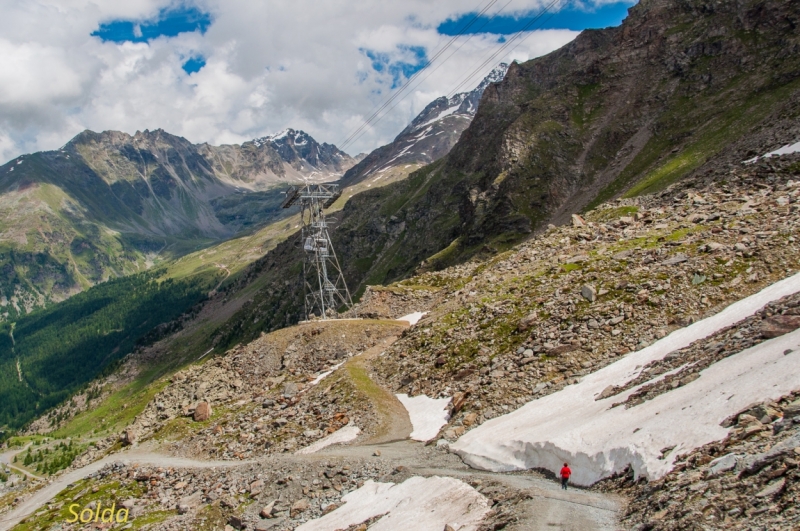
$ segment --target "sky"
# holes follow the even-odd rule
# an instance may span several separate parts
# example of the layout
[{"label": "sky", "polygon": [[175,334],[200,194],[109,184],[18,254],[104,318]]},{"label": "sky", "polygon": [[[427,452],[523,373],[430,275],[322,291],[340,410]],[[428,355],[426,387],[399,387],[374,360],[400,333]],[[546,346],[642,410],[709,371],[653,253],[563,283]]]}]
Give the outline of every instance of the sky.
[{"label": "sky", "polygon": [[0,0],[0,160],[1,164],[24,153],[59,148],[84,129],[134,132],[160,128],[198,143],[239,143],[290,128],[302,129],[321,142],[342,145],[387,98],[399,93],[382,118],[344,146],[348,153],[368,152],[391,141],[430,101],[459,87],[470,90],[499,62],[524,61],[550,52],[573,40],[582,29],[618,25],[636,0],[410,0],[404,2],[316,0]]}]

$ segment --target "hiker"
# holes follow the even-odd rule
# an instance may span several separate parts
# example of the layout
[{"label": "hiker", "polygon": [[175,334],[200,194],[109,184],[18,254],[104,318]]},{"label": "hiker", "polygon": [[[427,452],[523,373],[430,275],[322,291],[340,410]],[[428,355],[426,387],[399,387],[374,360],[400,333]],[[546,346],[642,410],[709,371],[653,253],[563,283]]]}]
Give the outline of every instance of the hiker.
[{"label": "hiker", "polygon": [[567,490],[568,481],[571,474],[571,470],[566,462],[565,462],[563,467],[560,472],[562,489]]}]

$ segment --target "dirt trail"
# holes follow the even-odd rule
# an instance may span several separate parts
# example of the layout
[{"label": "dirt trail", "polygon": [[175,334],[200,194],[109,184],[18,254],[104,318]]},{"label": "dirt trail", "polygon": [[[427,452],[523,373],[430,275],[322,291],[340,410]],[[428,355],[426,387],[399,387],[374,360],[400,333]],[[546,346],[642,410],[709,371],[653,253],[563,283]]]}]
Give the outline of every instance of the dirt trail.
[{"label": "dirt trail", "polygon": [[371,399],[382,419],[376,435],[363,443],[369,445],[407,439],[412,431],[411,421],[405,408],[391,392],[378,385],[369,375],[369,363],[383,353],[383,352],[399,338],[395,336],[386,339],[361,354],[350,359],[343,367],[354,384]]},{"label": "dirt trail", "polygon": [[618,529],[617,516],[623,503],[621,499],[601,493],[573,488],[563,492],[558,482],[548,479],[536,472],[506,474],[471,469],[453,454],[444,453],[410,440],[357,446],[334,446],[315,454],[319,458],[339,457],[348,458],[368,458],[380,450],[380,458],[406,467],[411,474],[425,476],[449,476],[466,481],[479,480],[492,480],[514,489],[525,492],[532,497],[517,506],[519,522],[505,529],[509,531],[614,531]]},{"label": "dirt trail", "polygon": [[0,463],[29,477],[35,479],[44,479],[22,468],[15,466],[13,462],[15,456],[24,452],[32,445],[29,443],[21,449],[13,450],[0,454]]},{"label": "dirt trail", "polygon": [[[388,337],[363,353],[348,360],[342,368],[357,387],[373,401],[381,418],[380,426],[375,436],[352,445],[335,445],[310,455],[274,455],[269,460],[284,461],[321,462],[332,457],[347,459],[378,458],[395,466],[403,465],[411,474],[426,476],[452,476],[466,481],[491,479],[508,487],[529,494],[531,498],[517,505],[519,522],[506,529],[510,531],[547,530],[581,531],[586,530],[613,531],[617,529],[616,521],[622,500],[604,494],[578,489],[562,491],[559,485],[535,472],[516,474],[494,473],[471,469],[457,456],[408,439],[412,426],[407,411],[391,392],[377,384],[370,376],[370,366],[398,337]],[[96,462],[61,476],[35,493],[9,513],[0,517],[0,531],[6,531],[40,508],[68,485],[99,470],[107,464],[119,461],[126,464],[137,463],[142,465],[181,468],[235,467],[252,464],[252,461],[198,461],[159,454],[156,448],[142,447],[108,456]]]},{"label": "dirt trail", "polygon": [[79,469],[71,471],[58,477],[53,481],[37,491],[31,496],[22,502],[10,512],[0,516],[0,531],[5,531],[9,530],[50,500],[69,485],[101,469],[108,463],[121,462],[127,465],[135,463],[142,465],[179,468],[197,468],[234,467],[248,465],[253,462],[247,461],[228,462],[224,461],[199,461],[168,456],[144,450],[132,450],[132,451],[113,454]]}]

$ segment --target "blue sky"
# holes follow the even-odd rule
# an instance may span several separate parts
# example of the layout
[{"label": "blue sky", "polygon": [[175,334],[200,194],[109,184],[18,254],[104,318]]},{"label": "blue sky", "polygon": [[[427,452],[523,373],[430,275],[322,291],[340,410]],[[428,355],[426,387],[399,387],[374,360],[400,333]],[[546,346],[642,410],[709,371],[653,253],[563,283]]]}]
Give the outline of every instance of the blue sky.
[{"label": "blue sky", "polygon": [[[627,1],[602,5],[592,9],[583,9],[572,6],[557,12],[547,12],[534,22],[530,29],[566,29],[578,31],[585,29],[590,29],[602,28],[619,25],[627,15],[627,11],[634,2]],[[466,33],[492,33],[500,35],[509,35],[519,31],[540,14],[539,9],[529,12],[520,14],[516,16],[502,15],[494,17],[484,15],[469,26]],[[447,20],[437,27],[438,32],[444,35],[457,35],[474,17],[476,13],[469,13],[454,19]]]},{"label": "blue sky", "polygon": [[182,33],[198,31],[202,34],[206,32],[212,21],[211,15],[196,7],[180,6],[174,9],[162,9],[155,18],[147,20],[114,20],[100,24],[99,28],[90,34],[104,41],[117,43],[130,42],[147,42],[160,37],[174,37]]},{"label": "blue sky", "polygon": [[[532,27],[511,48],[500,48],[510,35],[526,25],[547,0],[405,0],[396,3],[383,0],[293,0],[289,2],[265,0],[71,0],[54,7],[51,3],[22,0],[1,0],[0,35],[0,163],[27,152],[58,148],[83,129],[133,132],[161,128],[195,142],[238,143],[289,128],[303,129],[320,141],[338,143],[345,138],[445,46],[452,46],[409,86],[407,94],[392,103],[391,111],[347,151],[354,154],[371,150],[392,140],[430,101],[453,90],[470,90],[496,63],[527,60],[546,54],[574,39],[580,29],[618,24],[632,3],[609,0],[578,0],[586,9],[564,8]],[[452,37],[485,6],[487,11],[464,36]],[[468,76],[487,60],[485,71]]]}]

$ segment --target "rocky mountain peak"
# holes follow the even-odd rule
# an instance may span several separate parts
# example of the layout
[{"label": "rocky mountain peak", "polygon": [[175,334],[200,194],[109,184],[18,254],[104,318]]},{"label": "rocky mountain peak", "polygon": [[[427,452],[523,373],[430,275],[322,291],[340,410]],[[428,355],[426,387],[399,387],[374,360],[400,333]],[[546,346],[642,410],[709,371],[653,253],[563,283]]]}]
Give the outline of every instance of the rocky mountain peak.
[{"label": "rocky mountain peak", "polygon": [[445,96],[439,97],[429,104],[423,110],[398,137],[424,127],[453,114],[469,117],[474,117],[484,91],[490,84],[502,81],[509,67],[507,63],[501,63],[484,77],[480,84],[472,90],[468,92],[457,93],[449,98]]},{"label": "rocky mountain peak", "polygon": [[503,79],[508,69],[508,65],[502,62],[486,76],[477,87],[468,92],[458,93],[450,97],[442,96],[429,103],[395,139],[392,143],[377,149],[362,159],[345,174],[342,180],[343,184],[349,185],[373,175],[375,183],[380,179],[386,181],[395,179],[407,174],[422,165],[436,161],[447,154],[460,137],[461,133],[468,127],[476,113],[483,93],[488,86]]},{"label": "rocky mountain peak", "polygon": [[342,172],[354,164],[355,162],[348,154],[338,149],[335,145],[324,143],[319,143],[305,131],[288,128],[276,134],[264,136],[253,140],[252,144],[258,148],[265,146],[271,147],[279,153],[282,159],[300,171],[305,164],[319,170],[330,169],[335,173]]}]

